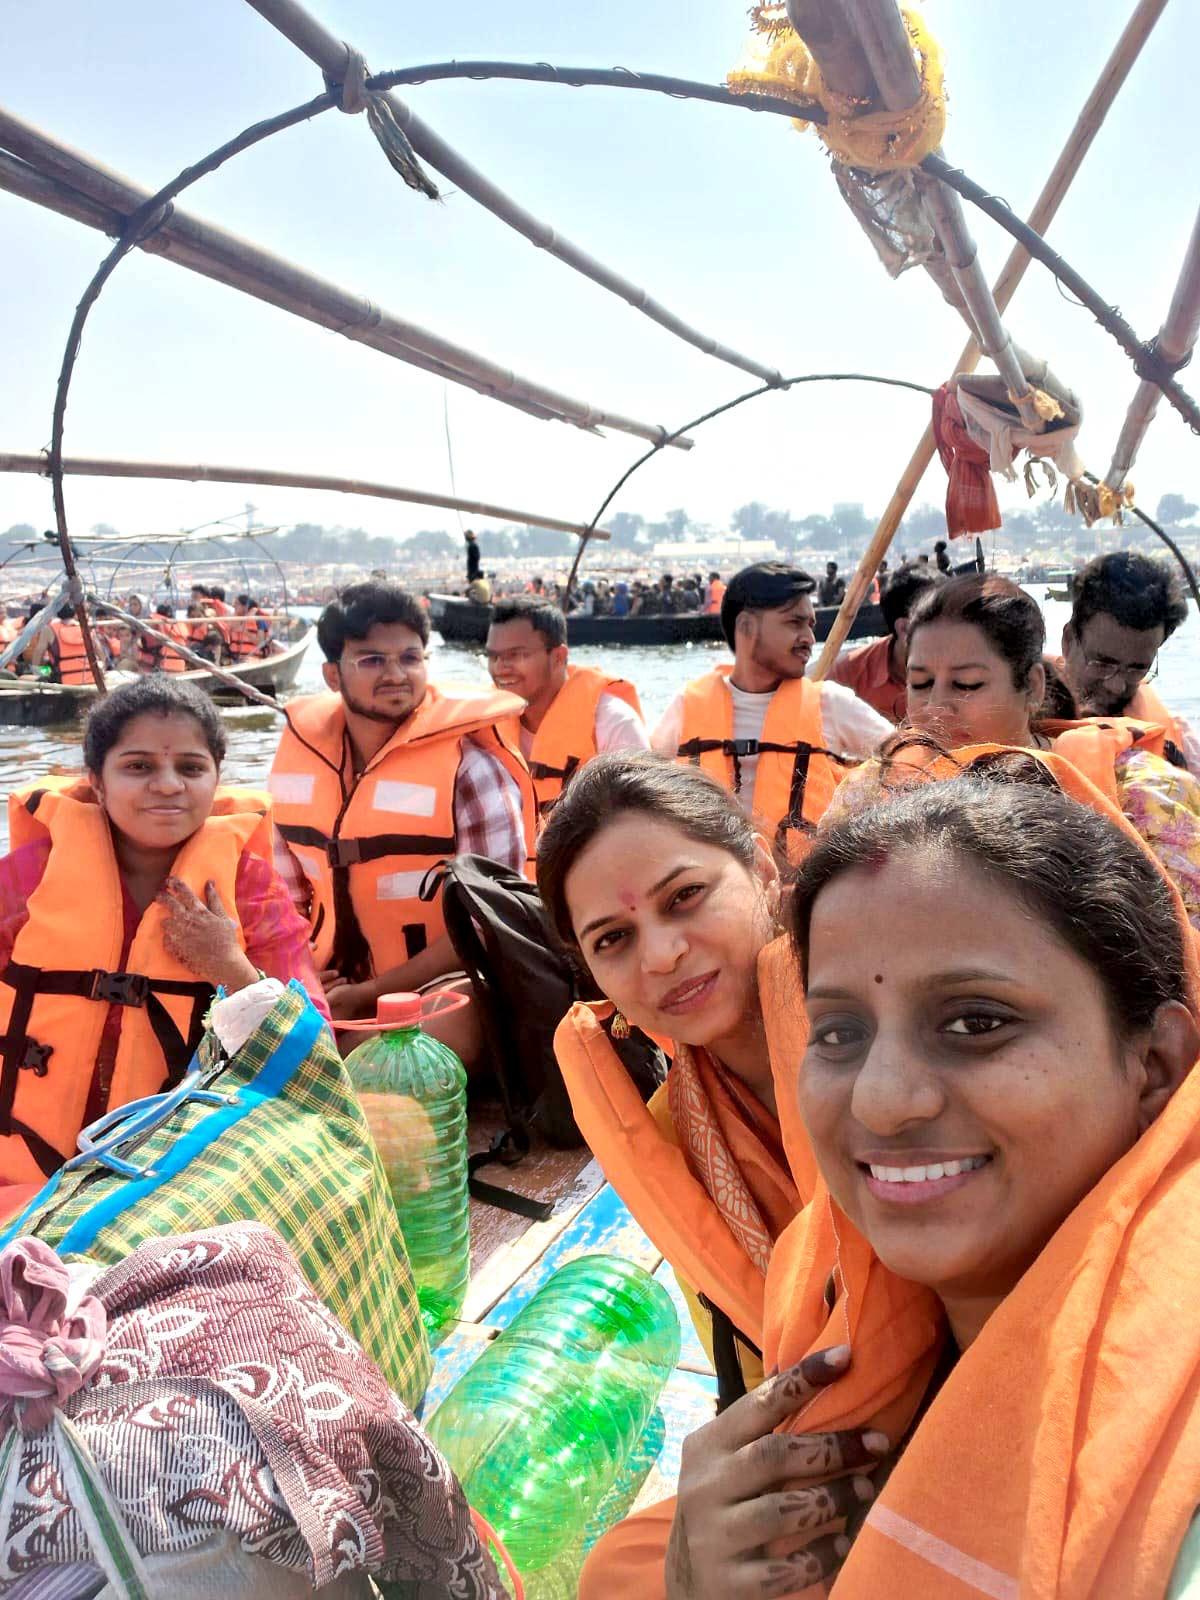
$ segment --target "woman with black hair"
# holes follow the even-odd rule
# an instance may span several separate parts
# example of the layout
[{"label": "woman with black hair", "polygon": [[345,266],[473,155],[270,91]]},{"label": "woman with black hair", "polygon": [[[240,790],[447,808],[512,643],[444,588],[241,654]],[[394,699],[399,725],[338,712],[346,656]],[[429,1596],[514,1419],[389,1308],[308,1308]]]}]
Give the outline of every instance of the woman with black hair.
[{"label": "woman with black hair", "polygon": [[188,1067],[215,991],[237,991],[264,975],[299,980],[322,1009],[325,1001],[308,952],[307,928],[274,868],[269,796],[255,791],[218,786],[226,736],[212,701],[194,686],[155,673],[123,686],[94,707],[84,735],[84,774],[39,780],[9,796],[10,850],[0,868],[0,1216],[14,1208],[13,1185],[38,1186],[74,1153],[79,1130],[111,1109],[176,1082]]}]

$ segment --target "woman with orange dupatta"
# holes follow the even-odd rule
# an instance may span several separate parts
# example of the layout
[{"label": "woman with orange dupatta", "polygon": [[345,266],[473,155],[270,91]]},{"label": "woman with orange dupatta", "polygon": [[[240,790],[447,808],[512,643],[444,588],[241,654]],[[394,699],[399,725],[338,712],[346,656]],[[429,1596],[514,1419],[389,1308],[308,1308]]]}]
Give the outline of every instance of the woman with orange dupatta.
[{"label": "woman with orange dupatta", "polygon": [[[760,999],[759,958],[778,931],[779,876],[771,851],[725,788],[703,773],[651,754],[599,756],[579,772],[551,813],[538,845],[538,885],[558,936],[585,964],[608,1002],[576,1005],[561,1024],[554,1043],[578,1125],[613,1186],[677,1273],[702,1341],[714,1361],[722,1406],[761,1382],[763,1291],[772,1245],[802,1204],[785,1152]],[[669,1044],[673,1061],[666,1083],[646,1107],[620,1059],[619,1041],[634,1026]],[[783,944],[785,978],[799,997]]]},{"label": "woman with orange dupatta", "polygon": [[[1161,1600],[1183,1594],[1199,1568],[1193,1520],[1200,1497],[1200,1330],[1192,1305],[1200,1245],[1200,996],[1195,943],[1176,889],[1129,824],[1067,761],[1007,755],[991,768],[1025,766],[1028,784],[988,781],[980,771],[908,788],[836,823],[806,861],[791,907],[810,1030],[797,1092],[821,1176],[810,1204],[778,1241],[768,1274],[764,1359],[779,1375],[688,1441],[669,1549],[657,1583],[611,1584],[608,1594],[690,1600],[823,1594],[831,1576],[833,1599]],[[887,1457],[870,1478],[857,1471],[873,1452]]]}]

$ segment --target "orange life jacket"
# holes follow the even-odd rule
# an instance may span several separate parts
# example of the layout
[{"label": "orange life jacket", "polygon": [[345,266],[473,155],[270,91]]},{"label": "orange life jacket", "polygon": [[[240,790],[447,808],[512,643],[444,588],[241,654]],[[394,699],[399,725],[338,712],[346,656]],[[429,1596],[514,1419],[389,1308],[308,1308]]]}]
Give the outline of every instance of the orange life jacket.
[{"label": "orange life jacket", "polygon": [[1039,724],[1039,730],[1051,738],[1054,753],[1068,760],[1120,810],[1121,798],[1116,785],[1115,760],[1121,753],[1136,747],[1177,765],[1183,765],[1182,756],[1161,725],[1125,717],[1119,718],[1086,718],[1075,721],[1046,721]]},{"label": "orange life jacket", "polygon": [[449,698],[430,686],[421,705],[374,758],[356,782],[350,780],[349,742],[341,696],[329,693],[292,701],[270,779],[277,824],[313,883],[312,944],[317,970],[333,966],[348,976],[382,973],[409,960],[445,931],[440,902],[420,899],[419,888],[430,867],[456,853],[453,794],[464,739],[468,737],[497,757],[522,788],[527,851],[533,843],[535,816],[532,783],[518,747],[517,719],[523,704],[516,696],[497,692],[466,698]]},{"label": "orange life jacket", "polygon": [[603,694],[614,694],[624,701],[640,716],[641,708],[636,688],[629,681],[609,676],[593,668],[569,667],[566,681],[536,732],[528,760],[540,817],[548,813],[577,769],[597,754],[595,725],[598,702]]},{"label": "orange life jacket", "polygon": [[1152,685],[1142,681],[1123,715],[1127,718],[1142,722],[1155,724],[1163,728],[1167,736],[1182,754],[1184,747],[1183,734],[1175,718]]},{"label": "orange life jacket", "polygon": [[242,616],[234,616],[220,620],[219,626],[228,646],[229,651],[235,662],[244,661],[259,654],[266,639],[266,632],[260,629],[257,612],[252,612]]},{"label": "orange life jacket", "polygon": [[[765,1282],[701,1182],[692,1173],[671,1120],[665,1084],[646,1105],[603,1027],[613,1010],[611,1004],[577,1002],[556,1031],[554,1046],[577,1124],[610,1183],[675,1272],[702,1344],[714,1358],[714,1306],[733,1324],[735,1349],[745,1388],[755,1388],[763,1379],[761,1356]],[[791,1171],[803,1201],[816,1186],[816,1166],[796,1108],[796,1069],[808,1038],[802,991],[787,939],[778,939],[764,948],[758,958],[759,988],[784,1142]]]},{"label": "orange life jacket", "polygon": [[719,614],[727,586],[722,580],[716,579],[711,584],[709,598],[705,608],[705,614]]},{"label": "orange life jacket", "polygon": [[51,624],[57,645],[59,681],[65,684],[91,684],[93,680],[85,648],[83,630],[80,624],[75,620],[56,619]]},{"label": "orange life jacket", "polygon": [[[0,1182],[40,1182],[75,1152],[110,1003],[125,1006],[108,1103],[110,1109],[158,1091],[182,1077],[199,1042],[213,990],[167,952],[162,939],[163,911],[153,903],[141,918],[124,971],[119,970],[124,931],[122,887],[108,820],[85,779],[47,777],[9,797],[11,848],[49,837],[51,846],[44,875],[28,901],[29,920],[17,935],[10,963],[0,976]],[[180,849],[170,870],[203,899],[206,882],[214,880],[225,906],[236,921],[236,875],[244,851],[271,860],[270,801],[266,794],[244,789],[218,789],[210,818]],[[86,873],[86,903],[81,899],[81,873]]]},{"label": "orange life jacket", "polygon": [[726,664],[690,683],[683,693],[683,724],[677,758],[695,763],[736,794],[740,791],[740,760],[757,755],[754,791],[747,809],[775,830],[775,843],[794,864],[804,858],[813,828],[821,819],[846,768],[854,765],[825,748],[819,685],[805,678],[783,680],[773,696],[758,740],[733,739],[733,704],[727,681],[733,668]]}]

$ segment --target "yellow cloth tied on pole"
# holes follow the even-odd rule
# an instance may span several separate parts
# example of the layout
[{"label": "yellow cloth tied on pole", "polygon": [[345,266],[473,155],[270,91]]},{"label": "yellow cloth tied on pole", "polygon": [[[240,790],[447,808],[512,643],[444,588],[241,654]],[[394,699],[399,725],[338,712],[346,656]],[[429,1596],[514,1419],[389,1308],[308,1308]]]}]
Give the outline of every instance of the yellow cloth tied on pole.
[{"label": "yellow cloth tied on pole", "polygon": [[793,124],[799,131],[813,126],[837,162],[876,172],[914,167],[940,146],[945,127],[946,99],[940,48],[916,12],[905,8],[903,12],[921,82],[921,95],[914,105],[896,113],[830,90],[805,44],[789,23],[783,0],[752,6],[750,14],[755,36],[747,62],[727,75],[727,87],[734,93],[762,93],[796,102],[802,112],[816,102],[826,111],[826,123],[813,123],[801,113]]}]

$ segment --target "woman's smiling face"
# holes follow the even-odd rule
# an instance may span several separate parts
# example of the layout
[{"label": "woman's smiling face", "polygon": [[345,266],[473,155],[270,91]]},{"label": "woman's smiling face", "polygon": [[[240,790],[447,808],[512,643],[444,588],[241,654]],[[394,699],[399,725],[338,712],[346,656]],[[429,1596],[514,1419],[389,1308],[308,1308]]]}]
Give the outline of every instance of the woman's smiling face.
[{"label": "woman's smiling face", "polygon": [[1115,1033],[1104,988],[1092,969],[1014,894],[963,857],[944,850],[908,847],[874,867],[848,870],[819,891],[809,926],[807,1001],[811,1035],[800,1078],[801,1107],[819,1165],[833,1196],[890,1270],[946,1296],[1004,1297],[1029,1267],[1070,1212],[1137,1138],[1144,1073],[1138,1050]]},{"label": "woman's smiling face", "polygon": [[766,852],[750,868],[724,849],[692,839],[673,823],[658,820],[643,810],[622,813],[594,836],[567,874],[563,890],[579,950],[600,988],[632,1024],[690,1045],[709,1046],[735,1031],[757,1008],[756,958],[773,931],[766,890],[778,877]]}]

